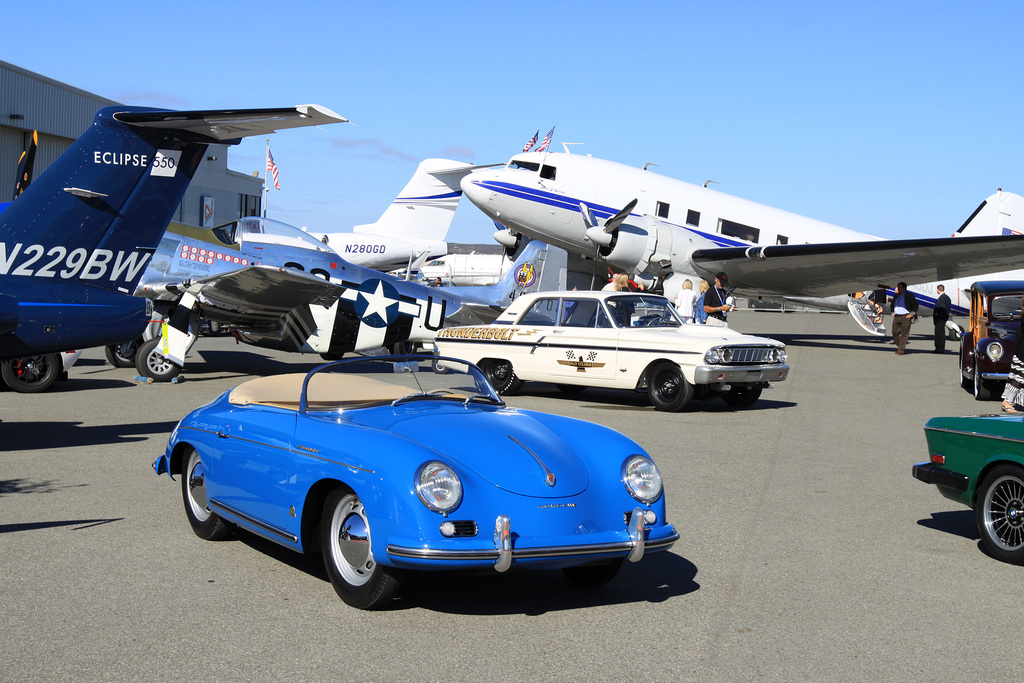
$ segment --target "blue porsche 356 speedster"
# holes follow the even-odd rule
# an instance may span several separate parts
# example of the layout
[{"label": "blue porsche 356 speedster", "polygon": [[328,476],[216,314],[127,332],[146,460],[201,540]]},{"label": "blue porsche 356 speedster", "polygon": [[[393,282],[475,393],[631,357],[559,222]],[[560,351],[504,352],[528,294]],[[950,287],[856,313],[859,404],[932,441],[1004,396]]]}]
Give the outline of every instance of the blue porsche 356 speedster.
[{"label": "blue porsche 356 speedster", "polygon": [[591,423],[538,412],[508,408],[475,365],[454,359],[423,356],[391,356],[329,363],[303,374],[290,374],[251,379],[183,418],[172,433],[165,453],[154,464],[157,473],[179,474],[186,516],[196,535],[209,540],[225,538],[235,525],[300,552],[321,552],[333,587],[346,604],[367,609],[385,605],[398,590],[404,570],[462,569],[561,568],[569,581],[594,586],[612,579],[624,559],[637,562],[645,552],[668,549],[679,537],[666,519],[662,480],[657,466],[638,444],[619,433]]}]

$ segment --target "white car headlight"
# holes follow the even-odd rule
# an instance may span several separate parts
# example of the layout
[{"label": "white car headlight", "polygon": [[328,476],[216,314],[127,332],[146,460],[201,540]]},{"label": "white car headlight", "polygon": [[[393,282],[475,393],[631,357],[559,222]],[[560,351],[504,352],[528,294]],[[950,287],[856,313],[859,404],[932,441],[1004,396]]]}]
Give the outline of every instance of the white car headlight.
[{"label": "white car headlight", "polygon": [[416,491],[422,503],[432,510],[446,514],[456,508],[462,500],[462,488],[460,480],[452,468],[442,462],[430,461],[421,466],[416,478]]},{"label": "white car headlight", "polygon": [[708,364],[721,364],[724,360],[724,351],[723,347],[713,347],[707,351],[704,357],[704,362]]},{"label": "white car headlight", "polygon": [[788,353],[786,347],[777,347],[776,350],[776,361],[780,363],[785,363],[788,357]]},{"label": "white car headlight", "polygon": [[637,500],[646,504],[652,503],[659,499],[663,491],[662,477],[656,465],[647,457],[640,455],[631,455],[622,465],[622,481],[631,495]]},{"label": "white car headlight", "polygon": [[997,342],[989,345],[986,349],[986,354],[992,362],[999,361],[1002,357],[1004,353],[1003,346]]}]

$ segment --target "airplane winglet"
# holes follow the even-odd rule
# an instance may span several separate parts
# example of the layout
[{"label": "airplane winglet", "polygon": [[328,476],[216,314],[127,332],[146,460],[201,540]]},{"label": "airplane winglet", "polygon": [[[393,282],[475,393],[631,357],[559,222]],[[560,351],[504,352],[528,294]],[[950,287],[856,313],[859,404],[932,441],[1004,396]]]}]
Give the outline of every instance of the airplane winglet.
[{"label": "airplane winglet", "polygon": [[213,110],[173,111],[161,110],[116,112],[113,119],[132,126],[168,130],[180,130],[220,141],[232,140],[250,136],[270,134],[285,129],[347,122],[347,119],[320,105],[309,104],[288,108],[238,110]]}]

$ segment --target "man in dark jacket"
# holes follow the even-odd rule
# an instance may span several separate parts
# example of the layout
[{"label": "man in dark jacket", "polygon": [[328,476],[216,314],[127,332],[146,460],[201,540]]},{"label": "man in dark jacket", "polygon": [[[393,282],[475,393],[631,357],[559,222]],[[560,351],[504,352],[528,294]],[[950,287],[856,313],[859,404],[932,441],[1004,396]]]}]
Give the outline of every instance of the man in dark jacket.
[{"label": "man in dark jacket", "polygon": [[945,325],[950,316],[951,308],[951,299],[944,291],[944,285],[937,285],[938,296],[935,301],[933,316],[934,330],[934,353],[944,353],[945,349],[946,332]]},{"label": "man in dark jacket", "polygon": [[905,282],[899,282],[894,295],[890,303],[890,309],[893,316],[892,336],[897,346],[896,354],[903,355],[909,337],[911,325],[917,316],[918,306],[916,298],[912,292],[907,291],[907,286]]}]

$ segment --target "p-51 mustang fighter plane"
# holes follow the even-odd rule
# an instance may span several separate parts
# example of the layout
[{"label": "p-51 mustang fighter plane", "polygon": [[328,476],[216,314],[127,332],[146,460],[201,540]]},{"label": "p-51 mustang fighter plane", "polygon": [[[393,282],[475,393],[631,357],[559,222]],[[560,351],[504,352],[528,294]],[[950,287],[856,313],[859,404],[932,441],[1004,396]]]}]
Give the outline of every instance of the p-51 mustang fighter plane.
[{"label": "p-51 mustang fighter plane", "polygon": [[0,360],[47,354],[67,349],[109,345],[139,335],[147,323],[146,302],[131,295],[210,143],[237,144],[243,136],[269,134],[281,129],[341,122],[347,120],[316,104],[282,109],[200,111],[172,111],[114,105],[100,110],[88,130],[0,214]]},{"label": "p-51 mustang fighter plane", "polygon": [[731,286],[746,295],[763,295],[828,309],[848,310],[849,294],[875,288],[877,283],[929,283],[918,297],[923,312],[932,310],[937,281],[959,289],[964,284],[953,280],[1019,268],[1024,259],[1024,239],[1018,235],[1024,222],[1024,211],[1009,193],[998,193],[985,201],[954,238],[885,240],[662,176],[647,170],[582,155],[534,152],[515,155],[503,168],[475,171],[461,180],[465,196],[491,218],[510,229],[497,232],[494,238],[504,245],[514,244],[520,234],[581,254],[599,259],[618,269],[650,277],[665,277],[665,294],[671,298],[679,291],[684,276],[712,280],[717,271],[726,271]]},{"label": "p-51 mustang fighter plane", "polygon": [[[135,358],[136,369],[146,377],[167,382],[180,373],[186,353],[198,337],[201,318],[221,323],[233,329],[237,339],[263,347],[303,353],[317,353],[327,359],[337,359],[347,352],[390,347],[406,342],[430,343],[442,325],[490,322],[520,294],[539,289],[545,268],[547,246],[535,241],[526,245],[513,267],[500,282],[489,287],[430,288],[349,263],[323,243],[292,225],[251,216],[211,230],[171,223],[136,292],[153,300],[157,325],[150,330],[154,336],[141,344]],[[560,276],[557,265],[547,269],[549,280]]]}]

